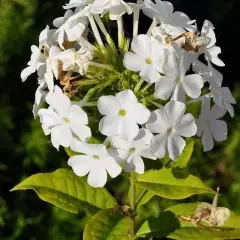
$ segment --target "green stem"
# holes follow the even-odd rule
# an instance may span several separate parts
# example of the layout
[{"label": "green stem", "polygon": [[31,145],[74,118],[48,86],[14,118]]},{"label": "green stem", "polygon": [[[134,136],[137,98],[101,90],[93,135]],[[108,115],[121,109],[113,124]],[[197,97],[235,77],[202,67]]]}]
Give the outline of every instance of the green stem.
[{"label": "green stem", "polygon": [[142,94],[148,90],[153,84],[150,83],[146,85],[140,92]]},{"label": "green stem", "polygon": [[134,89],[134,92],[135,94],[138,93],[141,87],[144,82],[144,79],[141,78],[140,80],[136,85]]},{"label": "green stem", "polygon": [[130,181],[130,190],[131,192],[130,205],[133,211],[135,210],[135,200],[136,202],[135,195],[135,189],[136,191],[134,182],[135,180],[135,172],[133,171],[131,172]]},{"label": "green stem", "polygon": [[143,99],[145,99],[150,103],[157,107],[157,108],[161,109],[164,107],[162,105],[146,97]]}]

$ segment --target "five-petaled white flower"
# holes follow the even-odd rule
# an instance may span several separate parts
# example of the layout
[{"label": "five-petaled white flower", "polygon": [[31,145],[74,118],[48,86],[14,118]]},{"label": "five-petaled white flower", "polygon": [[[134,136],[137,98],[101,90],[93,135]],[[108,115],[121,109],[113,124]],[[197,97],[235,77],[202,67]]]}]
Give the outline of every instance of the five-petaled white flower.
[{"label": "five-petaled white flower", "polygon": [[69,49],[59,53],[60,54],[55,55],[55,59],[57,59],[61,60],[62,64],[62,69],[65,71],[69,71],[71,70],[75,72],[79,72],[82,75],[87,73],[85,72],[87,72],[90,60],[92,60],[93,56],[92,52],[88,48],[84,47],[81,47],[80,50],[76,51],[73,49]]},{"label": "five-petaled white flower", "polygon": [[55,92],[47,97],[47,101],[50,105],[48,109],[40,109],[38,113],[41,121],[44,132],[47,135],[51,134],[51,140],[54,147],[58,150],[60,145],[64,147],[69,147],[71,142],[74,137],[77,137],[83,141],[85,141],[91,136],[91,132],[90,127],[86,126],[88,123],[88,119],[87,115],[79,106],[72,104],[70,100],[67,96],[63,94],[62,90],[57,86],[55,88]]},{"label": "five-petaled white flower", "polygon": [[132,170],[140,174],[143,174],[145,169],[144,162],[142,158],[142,157],[154,160],[156,160],[156,157],[151,154],[150,151],[150,142],[153,137],[152,133],[149,130],[145,129],[140,129],[139,133],[135,139],[131,141],[127,141],[118,137],[112,137],[111,140],[112,146],[116,149],[117,157],[121,159],[120,163],[126,161],[125,169],[126,171],[130,171]]},{"label": "five-petaled white flower", "polygon": [[211,109],[209,97],[204,97],[202,103],[202,108],[200,116],[198,120],[196,120],[197,125],[198,129],[197,135],[202,138],[202,142],[204,147],[204,151],[206,152],[211,150],[214,146],[214,139],[217,141],[222,141],[226,140],[228,131],[226,122],[222,120],[217,120],[225,115],[226,111],[224,108],[220,108],[219,106],[215,105]]},{"label": "five-petaled white flower", "polygon": [[109,12],[109,18],[112,20],[118,20],[121,16],[125,14],[125,13],[132,14],[133,11],[130,5],[124,1],[122,0],[95,0],[92,5],[91,8],[91,12],[94,14],[103,14]]},{"label": "five-petaled white flower", "polygon": [[185,94],[194,99],[200,97],[202,87],[204,86],[204,82],[202,76],[198,74],[194,74],[186,75],[188,69],[191,64],[191,60],[192,56],[183,51],[181,51],[179,58],[175,52],[171,52],[166,56],[163,67],[163,73],[166,76],[162,76],[160,80],[156,82],[155,89],[155,96],[160,99],[167,100],[172,94],[172,99],[175,100],[185,102]]},{"label": "five-petaled white flower", "polygon": [[160,79],[160,75],[162,63],[166,53],[166,49],[161,45],[159,44],[155,44],[151,42],[151,38],[149,36],[141,34],[134,38],[131,45],[133,52],[128,52],[125,54],[123,62],[124,62],[124,66],[128,69],[136,72],[140,72],[139,75],[146,81],[150,83],[156,82]]},{"label": "five-petaled white flower", "polygon": [[175,13],[174,10],[173,5],[169,2],[167,1],[155,0],[156,4],[152,1],[150,0],[146,0],[144,1],[145,7],[144,5],[143,12],[149,17],[158,19],[161,24],[168,24],[177,27],[183,28],[192,31],[196,31],[197,27],[195,25],[191,25],[196,21],[191,21],[189,17],[185,14],[177,11]]},{"label": "five-petaled white flower", "polygon": [[153,155],[159,158],[163,158],[167,152],[170,159],[174,160],[178,158],[178,157],[182,152],[186,145],[185,140],[181,137],[191,137],[195,135],[197,131],[197,126],[196,126],[194,117],[190,114],[184,115],[186,107],[182,102],[175,101],[171,101],[167,103],[163,109],[159,109],[151,113],[150,119],[147,124],[147,128],[153,133],[157,133],[159,135],[154,136],[151,142],[150,150]]},{"label": "five-petaled white flower", "polygon": [[100,132],[105,135],[110,137],[114,136],[118,136],[127,140],[133,140],[137,135],[139,131],[139,127],[138,124],[142,124],[146,123],[150,115],[150,111],[143,105],[139,103],[134,93],[130,90],[126,90],[116,94],[116,96],[103,96],[99,98],[98,103],[98,111],[103,115],[107,115],[100,121],[99,128]]},{"label": "five-petaled white flower", "polygon": [[26,81],[29,76],[34,73],[38,70],[41,72],[43,70],[40,68],[44,68],[46,63],[46,57],[41,53],[41,49],[34,45],[32,47],[31,45],[32,56],[31,54],[31,59],[28,63],[28,67],[24,69],[21,73],[21,78],[23,82]]},{"label": "five-petaled white flower", "polygon": [[63,7],[64,9],[77,8],[81,8],[85,7],[87,3],[90,3],[94,0],[90,1],[92,0],[70,0],[69,3],[64,5]]},{"label": "five-petaled white flower", "polygon": [[105,145],[91,144],[84,143],[74,139],[71,144],[71,149],[85,155],[76,155],[72,157],[68,160],[68,165],[71,166],[74,172],[78,176],[86,176],[88,173],[88,181],[89,185],[96,188],[101,187],[105,185],[107,181],[107,172],[113,178],[117,177],[121,173],[122,169],[114,159],[114,158],[110,156],[107,150]]},{"label": "five-petaled white flower", "polygon": [[224,62],[223,61],[219,59],[218,55],[221,54],[221,48],[215,45],[216,43],[216,37],[214,31],[215,28],[211,22],[207,20],[205,20],[203,24],[202,30],[201,33],[201,37],[205,37],[209,39],[209,43],[206,45],[202,51],[205,53],[205,58],[208,62],[212,61],[211,62],[218,66],[225,66]]}]

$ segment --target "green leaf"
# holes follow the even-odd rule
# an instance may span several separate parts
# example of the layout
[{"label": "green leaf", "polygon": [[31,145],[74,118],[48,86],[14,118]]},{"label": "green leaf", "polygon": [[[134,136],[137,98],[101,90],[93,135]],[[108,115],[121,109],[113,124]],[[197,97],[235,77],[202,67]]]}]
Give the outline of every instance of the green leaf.
[{"label": "green leaf", "polygon": [[194,139],[191,139],[187,144],[187,145],[184,149],[184,150],[177,160],[176,161],[172,161],[170,165],[171,167],[176,168],[185,168],[189,162],[191,158],[194,148]]},{"label": "green leaf", "polygon": [[163,197],[169,199],[184,199],[193,195],[198,194],[205,194],[210,193],[214,194],[215,192],[204,184],[201,180],[196,177],[191,175],[187,176],[183,176],[177,172],[173,169],[169,168],[169,169],[164,168],[160,170],[154,170],[148,171],[141,175],[137,175],[135,183],[136,185],[147,189],[158,196]]},{"label": "green leaf", "polygon": [[[201,240],[207,240],[212,239],[210,240],[227,239],[240,239],[240,216],[235,214],[236,213],[231,212],[230,217],[225,223],[224,226],[218,227],[196,227],[191,223],[187,221],[179,219],[180,224],[180,228],[177,229],[172,233],[168,235],[168,238],[177,239],[181,239],[190,240],[194,239]],[[168,209],[165,211],[171,211],[177,216],[184,216],[186,217],[194,215],[196,208],[202,203],[188,203],[186,204],[179,204]]]},{"label": "green leaf", "polygon": [[152,218],[143,223],[141,227],[139,229],[136,235],[138,237],[156,237],[160,238],[168,236],[169,234],[173,232],[180,227],[180,224],[178,219],[173,213],[169,211],[164,211],[166,212],[161,212],[159,216],[156,218]]},{"label": "green leaf", "polygon": [[89,186],[85,177],[79,177],[74,174],[73,171],[65,169],[60,169],[52,173],[40,173],[32,176],[26,179],[22,182],[13,188],[11,191],[22,190],[26,190],[31,189],[35,191],[41,199],[54,205],[65,210],[75,213],[84,212],[88,215],[94,214],[100,209],[112,208],[118,205],[116,201],[105,188],[93,188]]},{"label": "green leaf", "polygon": [[110,209],[102,210],[95,214],[85,227],[83,238],[85,240],[127,240],[132,239],[133,231],[133,220],[129,217],[119,208],[114,208],[116,209]]}]

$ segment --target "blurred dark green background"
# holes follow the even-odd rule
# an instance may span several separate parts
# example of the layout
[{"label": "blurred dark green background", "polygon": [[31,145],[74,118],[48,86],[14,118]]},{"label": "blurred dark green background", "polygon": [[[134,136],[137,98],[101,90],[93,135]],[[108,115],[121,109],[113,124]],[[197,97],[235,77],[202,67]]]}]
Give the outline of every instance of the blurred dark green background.
[{"label": "blurred dark green background", "polygon": [[[62,5],[67,1],[61,0],[0,0],[0,134],[0,150],[1,154],[0,165],[0,240],[7,240],[21,239],[26,240],[35,240],[49,239],[53,240],[72,239],[81,239],[82,231],[84,224],[84,218],[63,211],[43,202],[32,192],[18,192],[10,193],[9,190],[21,180],[28,176],[40,172],[49,172],[61,167],[66,167],[67,156],[63,152],[57,153],[43,133],[38,120],[34,121],[31,113],[35,90],[37,85],[36,76],[30,77],[26,83],[21,84],[20,73],[30,58],[30,46],[38,43],[38,37],[40,32],[47,24],[51,25],[54,18],[63,15]],[[226,118],[229,125],[229,139],[221,144],[217,144],[213,151],[204,155],[200,142],[198,142],[192,159],[189,168],[192,173],[202,178],[213,188],[220,186],[222,195],[220,200],[221,204],[233,209],[240,214],[240,122],[240,110],[237,104],[236,109],[236,115],[234,119]],[[224,85],[234,89],[234,94],[238,102],[240,98],[240,88],[239,59],[240,55],[239,46],[240,23],[239,19],[240,0],[173,0],[176,9],[185,12],[193,19],[198,19],[200,27],[204,19],[209,19],[215,26],[219,44],[223,50],[222,58],[227,66],[220,71],[224,74]],[[141,24],[141,29],[146,29],[148,22],[145,18]],[[202,200],[202,198],[192,198],[196,200]]]}]

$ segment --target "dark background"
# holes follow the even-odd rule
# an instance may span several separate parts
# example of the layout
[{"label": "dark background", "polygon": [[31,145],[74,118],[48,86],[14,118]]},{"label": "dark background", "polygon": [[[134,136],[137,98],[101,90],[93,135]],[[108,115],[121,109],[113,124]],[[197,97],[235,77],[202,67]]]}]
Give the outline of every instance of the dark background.
[{"label": "dark background", "polygon": [[[34,44],[38,45],[38,35],[48,24],[52,27],[52,20],[64,14],[62,6],[67,1],[33,0],[0,0],[0,109],[0,240],[20,239],[29,240],[51,239],[55,240],[68,239],[81,239],[85,218],[65,212],[39,200],[34,192],[18,192],[10,193],[9,190],[21,180],[28,176],[40,172],[49,172],[61,167],[66,167],[67,156],[62,152],[58,153],[52,148],[47,139],[43,134],[38,120],[34,121],[31,111],[34,100],[34,95],[37,85],[36,76],[31,76],[26,83],[21,83],[20,73],[30,59],[30,46]],[[240,0],[172,0],[175,9],[186,13],[192,19],[196,19],[200,28],[205,19],[210,20],[216,28],[217,43],[222,49],[221,59],[226,63],[226,67],[220,69],[224,76],[224,85],[233,89],[236,98],[240,101],[240,89],[238,84],[240,79],[239,68],[239,37],[240,31],[239,22]],[[240,161],[239,157],[240,131],[240,111],[237,105],[235,119],[226,118],[229,125],[229,139],[222,144],[218,144],[212,152],[203,155],[201,144],[197,141],[197,146],[189,168],[192,173],[201,177],[212,187],[220,186],[222,195],[220,203],[240,213]],[[143,31],[148,28],[150,22],[147,18],[142,16],[140,24]],[[131,32],[132,21],[127,17],[125,23],[127,32]]]}]

